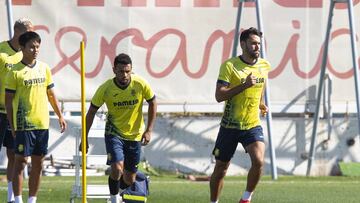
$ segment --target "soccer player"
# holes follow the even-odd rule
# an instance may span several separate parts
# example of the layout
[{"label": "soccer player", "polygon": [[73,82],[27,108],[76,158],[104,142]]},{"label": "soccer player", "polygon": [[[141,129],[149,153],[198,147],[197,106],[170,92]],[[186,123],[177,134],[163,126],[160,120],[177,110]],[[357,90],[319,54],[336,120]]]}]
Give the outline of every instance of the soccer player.
[{"label": "soccer player", "polygon": [[[105,132],[105,140],[107,155],[107,164],[111,166],[111,172],[108,179],[108,183],[111,196],[111,202],[116,203],[120,202],[119,189],[123,190],[133,184],[135,181],[137,169],[140,160],[141,148],[141,144],[146,145],[150,142],[151,136],[155,121],[157,105],[154,93],[149,84],[141,77],[132,73],[132,59],[126,54],[122,53],[115,57],[113,66],[113,70],[115,77],[107,80],[98,88],[92,100],[86,116],[86,133],[87,137],[93,122],[94,117],[98,109],[105,103],[108,110]],[[148,118],[146,128],[144,122],[142,109],[144,99],[148,104]]]},{"label": "soccer player", "polygon": [[[0,66],[0,151],[3,144],[6,148],[6,152],[8,161],[6,170],[8,185],[8,191],[7,202],[12,203],[14,200],[14,196],[12,186],[12,178],[14,167],[14,163],[15,155],[14,151],[15,143],[10,130],[8,126],[8,122],[6,114],[5,105],[5,78],[7,74],[10,70],[12,65],[10,64],[15,64],[21,61],[22,57],[22,52],[18,50],[20,50],[20,46],[18,42],[19,36],[25,32],[33,30],[33,26],[30,20],[25,18],[21,18],[16,21],[13,28],[14,29],[14,33],[13,37],[9,40],[0,42],[0,53],[5,53],[4,57],[2,61],[3,62]],[[13,55],[12,59],[5,59],[7,54],[8,56]],[[5,63],[7,66],[5,67]]]},{"label": "soccer player", "polygon": [[49,66],[41,61],[37,60],[41,41],[40,36],[34,32],[26,32],[19,37],[19,42],[23,55],[21,63],[15,64],[10,72],[6,75],[5,90],[5,101],[7,116],[13,137],[15,138],[15,161],[13,179],[13,187],[15,198],[15,203],[22,203],[23,170],[30,156],[31,156],[31,170],[29,178],[29,194],[28,203],[35,203],[37,198],[37,193],[39,188],[42,169],[42,163],[47,152],[49,133],[49,116],[48,101],[59,119],[59,124],[61,129],[61,133],[65,131],[67,125],[62,115],[53,89],[54,85]]},{"label": "soccer player", "polygon": [[246,189],[239,203],[250,203],[252,195],[261,176],[264,163],[264,156],[265,148],[263,132],[259,115],[259,113],[265,116],[269,108],[265,105],[263,97],[267,75],[271,65],[265,60],[259,57],[260,53],[260,40],[262,36],[261,32],[254,28],[250,28],[241,32],[240,41],[242,52],[240,56],[231,58],[227,60],[221,65],[216,88],[215,97],[218,102],[226,101],[224,112],[221,122],[213,153],[216,159],[215,167],[210,179],[210,199],[212,203],[217,203],[223,186],[225,176],[231,160],[239,142],[241,143],[245,150],[249,154],[251,161],[251,167],[248,173]]}]

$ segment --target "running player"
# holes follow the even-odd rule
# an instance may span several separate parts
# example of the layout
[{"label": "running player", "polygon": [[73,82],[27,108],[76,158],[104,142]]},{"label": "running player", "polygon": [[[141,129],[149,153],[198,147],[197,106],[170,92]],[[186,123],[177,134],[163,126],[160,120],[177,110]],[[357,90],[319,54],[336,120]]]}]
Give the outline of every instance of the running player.
[{"label": "running player", "polygon": [[[141,144],[146,145],[150,142],[151,136],[155,121],[157,105],[155,95],[150,86],[144,79],[137,75],[132,73],[132,60],[128,55],[121,53],[114,60],[114,65],[113,70],[115,77],[104,82],[97,90],[93,97],[88,111],[86,117],[86,136],[91,127],[95,115],[98,109],[105,103],[108,110],[105,132],[105,140],[107,155],[108,155],[107,164],[111,166],[111,172],[108,179],[108,183],[111,196],[111,203],[120,203],[119,188],[123,190],[133,184],[136,178],[137,166],[140,160],[141,148]],[[142,109],[144,99],[149,104],[148,109],[148,119],[147,124],[145,127]]]},{"label": "running player", "polygon": [[265,87],[265,82],[267,78],[267,74],[270,69],[270,65],[266,60],[259,58],[260,52],[260,39],[263,34],[254,28],[250,28],[241,32],[240,39],[240,44],[243,52],[240,56],[231,58],[223,63],[220,68],[220,71],[217,83],[215,97],[218,102],[226,101],[224,113],[221,121],[220,128],[213,152],[216,159],[215,167],[210,180],[210,199],[212,203],[217,203],[223,186],[224,179],[232,157],[237,147],[238,143],[241,143],[245,150],[249,154],[251,161],[251,167],[248,174],[246,189],[239,203],[250,203],[253,192],[261,176],[264,163],[264,158],[265,148],[263,132],[259,115],[259,110],[262,115],[266,114],[268,109],[264,102],[263,96]]}]

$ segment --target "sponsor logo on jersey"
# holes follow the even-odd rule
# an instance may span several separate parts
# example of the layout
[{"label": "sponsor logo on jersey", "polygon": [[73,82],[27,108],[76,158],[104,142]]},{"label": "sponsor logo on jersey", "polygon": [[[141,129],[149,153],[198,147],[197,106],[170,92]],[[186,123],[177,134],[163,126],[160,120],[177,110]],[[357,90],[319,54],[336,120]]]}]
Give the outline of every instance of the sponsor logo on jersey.
[{"label": "sponsor logo on jersey", "polygon": [[45,78],[34,78],[32,79],[24,80],[24,85],[27,86],[36,85],[45,83]]},{"label": "sponsor logo on jersey", "polygon": [[134,105],[140,102],[138,101],[140,100],[136,99],[134,100],[129,100],[125,101],[113,102],[114,107],[130,106]]}]

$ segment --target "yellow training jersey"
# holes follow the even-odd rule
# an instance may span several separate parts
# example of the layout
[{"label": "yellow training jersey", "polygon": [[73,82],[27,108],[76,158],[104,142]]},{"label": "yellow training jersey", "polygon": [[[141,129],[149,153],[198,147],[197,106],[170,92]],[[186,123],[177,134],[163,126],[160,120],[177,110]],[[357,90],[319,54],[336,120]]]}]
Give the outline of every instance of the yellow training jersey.
[{"label": "yellow training jersey", "polygon": [[41,61],[36,61],[35,66],[30,67],[22,63],[15,64],[13,68],[7,75],[5,89],[6,87],[6,92],[16,93],[13,102],[13,118],[15,129],[19,131],[49,129],[49,115],[47,90],[54,86],[49,66]]},{"label": "yellow training jersey", "polygon": [[238,57],[234,57],[224,62],[221,66],[218,79],[218,83],[229,85],[229,88],[232,88],[241,84],[245,82],[246,77],[251,73],[258,78],[255,85],[247,89],[226,101],[224,112],[221,122],[221,126],[228,128],[236,128],[242,130],[247,130],[256,126],[260,125],[259,108],[262,93],[268,73],[270,69],[270,64],[266,60],[259,58],[257,62],[253,65],[249,65],[244,62]]},{"label": "yellow training jersey", "polygon": [[10,44],[9,41],[2,41],[4,42],[0,42],[0,89],[0,113],[6,113],[5,106],[5,78],[7,74],[7,73],[11,68],[13,64],[17,64],[21,61],[23,56],[21,51],[17,52]]},{"label": "yellow training jersey", "polygon": [[108,80],[99,87],[92,99],[91,104],[97,107],[101,107],[105,103],[107,107],[108,111],[105,133],[116,136],[119,136],[123,139],[134,141],[140,141],[143,133],[145,131],[145,127],[142,110],[143,102],[144,100],[151,101],[155,96],[149,84],[144,79],[139,76],[132,74],[130,84],[124,89],[122,89],[115,83],[114,78]]}]

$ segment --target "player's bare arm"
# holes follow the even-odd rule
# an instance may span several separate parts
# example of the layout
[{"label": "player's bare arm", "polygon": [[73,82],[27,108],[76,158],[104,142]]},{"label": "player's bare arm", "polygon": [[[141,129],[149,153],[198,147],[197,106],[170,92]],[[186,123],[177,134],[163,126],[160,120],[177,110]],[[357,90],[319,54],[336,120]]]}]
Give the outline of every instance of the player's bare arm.
[{"label": "player's bare arm", "polygon": [[141,141],[143,145],[147,145],[150,141],[151,140],[151,136],[155,121],[156,118],[157,106],[156,98],[154,98],[154,99],[148,102],[148,120],[147,127],[144,133],[143,134],[142,139]]},{"label": "player's bare arm", "polygon": [[268,108],[265,102],[265,95],[264,97],[265,93],[266,84],[265,82],[262,92],[259,106],[261,116],[266,116],[266,113],[267,115],[269,109]]},{"label": "player's bare arm", "polygon": [[5,95],[5,106],[7,114],[7,118],[9,123],[9,125],[11,129],[12,135],[14,138],[16,137],[14,125],[13,120],[13,107],[12,105],[15,94],[14,93],[6,92]]},{"label": "player's bare arm", "polygon": [[63,116],[61,111],[60,110],[58,103],[58,101],[54,92],[52,88],[51,88],[47,90],[47,92],[48,100],[59,120],[59,124],[61,131],[59,132],[63,133],[67,128],[67,124]]},{"label": "player's bare arm", "polygon": [[[98,108],[92,105],[91,104],[86,115],[86,154],[88,151],[89,146],[88,139],[88,134],[93,123],[93,121],[97,111],[98,111]],[[79,147],[79,151],[82,151],[82,142],[80,142]]]},{"label": "player's bare arm", "polygon": [[220,102],[228,100],[238,94],[242,92],[246,89],[256,84],[256,76],[253,76],[251,72],[246,78],[245,82],[239,85],[232,88],[231,89],[228,85],[220,84],[222,83],[217,83],[215,97],[217,102]]}]

